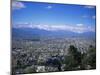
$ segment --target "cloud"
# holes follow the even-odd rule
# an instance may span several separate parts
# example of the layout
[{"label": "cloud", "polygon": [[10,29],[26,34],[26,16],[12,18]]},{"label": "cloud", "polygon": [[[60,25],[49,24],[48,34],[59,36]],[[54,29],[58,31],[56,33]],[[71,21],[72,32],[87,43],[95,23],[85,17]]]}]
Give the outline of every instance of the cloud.
[{"label": "cloud", "polygon": [[12,9],[21,9],[27,7],[21,2],[13,1],[12,4]]},{"label": "cloud", "polygon": [[53,7],[49,5],[50,6],[45,7],[48,9],[54,8]]},{"label": "cloud", "polygon": [[93,17],[92,15],[92,19],[96,19],[96,18],[95,14]]},{"label": "cloud", "polygon": [[35,28],[48,31],[61,31],[59,30],[64,31],[69,31],[77,33],[91,32],[95,32],[95,28],[94,28],[90,26],[85,26],[87,25],[84,26],[83,24],[69,25],[43,25],[41,24],[35,25],[31,23],[21,23],[23,24],[20,23],[12,26],[14,26],[14,28],[33,28],[34,29]]},{"label": "cloud", "polygon": [[91,9],[95,8],[95,6],[87,5],[86,4],[85,8]]},{"label": "cloud", "polygon": [[83,26],[83,24],[75,24],[78,26]]},{"label": "cloud", "polygon": [[96,19],[96,16],[94,15],[91,16],[83,15],[82,18],[92,19]]},{"label": "cloud", "polygon": [[89,16],[85,15],[81,16],[84,18],[89,18]]}]

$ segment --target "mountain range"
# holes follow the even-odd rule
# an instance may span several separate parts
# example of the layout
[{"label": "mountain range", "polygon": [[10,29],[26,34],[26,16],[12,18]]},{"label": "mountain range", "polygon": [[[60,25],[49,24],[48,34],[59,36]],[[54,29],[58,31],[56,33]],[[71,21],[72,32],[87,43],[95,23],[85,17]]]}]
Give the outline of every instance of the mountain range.
[{"label": "mountain range", "polygon": [[49,37],[47,38],[53,37],[58,38],[71,37],[78,37],[91,38],[95,38],[95,32],[91,32],[77,33],[69,31],[60,31],[62,30],[56,31],[49,31],[41,29],[33,28],[35,29],[31,28],[12,28],[12,38],[16,38],[25,39],[29,39],[38,38],[42,38],[40,37],[44,38]]}]

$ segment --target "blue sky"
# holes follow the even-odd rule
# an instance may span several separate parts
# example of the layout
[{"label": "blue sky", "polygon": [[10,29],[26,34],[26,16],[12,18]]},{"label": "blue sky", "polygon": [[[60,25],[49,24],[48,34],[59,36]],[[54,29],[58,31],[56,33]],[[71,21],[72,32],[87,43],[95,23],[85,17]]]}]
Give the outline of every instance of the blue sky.
[{"label": "blue sky", "polygon": [[95,9],[96,10],[95,6],[78,5],[65,4],[61,4],[47,3],[31,2],[12,2],[12,19],[13,27],[27,27],[43,29],[48,30],[69,30],[75,32],[82,33],[88,31],[95,31],[95,25],[96,13]]}]

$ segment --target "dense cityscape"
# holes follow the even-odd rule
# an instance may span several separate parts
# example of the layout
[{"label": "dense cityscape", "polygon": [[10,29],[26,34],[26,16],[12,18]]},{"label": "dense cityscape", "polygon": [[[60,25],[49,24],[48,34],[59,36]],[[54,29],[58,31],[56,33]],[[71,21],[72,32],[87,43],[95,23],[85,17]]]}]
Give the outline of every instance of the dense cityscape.
[{"label": "dense cityscape", "polygon": [[[79,70],[84,69],[82,70],[90,69],[94,69],[96,68],[95,63],[97,63],[93,61],[95,60],[94,58],[96,57],[94,53],[93,57],[91,57],[93,59],[89,61],[90,58],[89,54],[90,54],[92,54],[88,51],[92,49],[91,48],[94,50],[92,53],[96,51],[95,50],[95,40],[82,38],[57,38],[59,39],[55,38],[51,38],[47,39],[33,40],[13,40],[12,55],[13,59],[12,57],[12,64],[13,72],[17,73],[15,74],[27,73],[44,72],[49,72],[62,71],[75,70]],[[69,58],[68,58],[70,55],[71,54],[70,51],[69,52],[71,46],[73,50],[77,50],[78,53],[80,53],[76,56],[75,57],[79,59],[77,60],[76,61],[81,61],[76,64],[75,65],[75,59]],[[90,63],[94,64],[93,67]],[[70,62],[74,62],[74,64],[72,63]],[[73,48],[74,46],[76,49]],[[79,57],[79,55],[80,56],[80,60]],[[81,66],[82,66],[84,67],[82,68]],[[71,57],[73,56],[72,54]],[[84,64],[82,65],[80,64]],[[80,55],[81,54],[81,57]],[[85,56],[82,56],[83,55]],[[89,59],[86,59],[87,58]]]}]

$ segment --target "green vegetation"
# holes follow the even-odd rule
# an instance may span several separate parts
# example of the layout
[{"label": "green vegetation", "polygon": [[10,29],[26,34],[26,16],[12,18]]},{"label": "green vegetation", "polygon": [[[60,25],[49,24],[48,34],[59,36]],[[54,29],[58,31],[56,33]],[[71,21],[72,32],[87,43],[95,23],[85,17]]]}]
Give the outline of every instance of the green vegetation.
[{"label": "green vegetation", "polygon": [[91,67],[91,69],[95,69],[96,67],[96,51],[94,47],[90,46],[89,48],[88,55],[88,65],[92,66]]},{"label": "green vegetation", "polygon": [[82,53],[77,50],[77,48],[72,45],[70,45],[68,52],[69,52],[67,56],[65,58],[65,62],[64,63],[66,64],[65,68],[66,72],[68,70],[80,70],[91,69],[95,69],[96,67],[96,52],[94,47],[90,46],[87,52],[88,53]]}]

